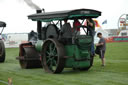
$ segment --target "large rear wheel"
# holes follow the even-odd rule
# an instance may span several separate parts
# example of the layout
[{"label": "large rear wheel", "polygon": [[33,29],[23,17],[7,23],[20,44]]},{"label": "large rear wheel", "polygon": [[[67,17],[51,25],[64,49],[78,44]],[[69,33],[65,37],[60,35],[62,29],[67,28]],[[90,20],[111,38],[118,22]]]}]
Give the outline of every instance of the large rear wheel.
[{"label": "large rear wheel", "polygon": [[5,46],[3,41],[1,39],[0,42],[0,62],[4,62],[5,60]]},{"label": "large rear wheel", "polygon": [[42,59],[42,63],[46,72],[55,73],[61,73],[64,68],[65,62],[65,57],[64,59],[65,53],[65,51],[63,45],[60,43],[55,39],[49,39],[45,41],[43,45],[42,56],[43,56]]}]

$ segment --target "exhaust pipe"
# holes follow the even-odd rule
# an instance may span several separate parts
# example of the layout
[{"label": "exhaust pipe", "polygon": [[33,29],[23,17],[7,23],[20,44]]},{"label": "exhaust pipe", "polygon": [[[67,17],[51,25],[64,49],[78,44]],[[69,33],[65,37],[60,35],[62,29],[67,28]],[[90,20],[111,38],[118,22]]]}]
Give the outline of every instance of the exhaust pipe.
[{"label": "exhaust pipe", "polygon": [[[38,39],[41,40],[41,34],[42,22],[41,21],[37,21],[37,29],[38,35]],[[42,10],[36,10],[36,13],[42,13]]]}]

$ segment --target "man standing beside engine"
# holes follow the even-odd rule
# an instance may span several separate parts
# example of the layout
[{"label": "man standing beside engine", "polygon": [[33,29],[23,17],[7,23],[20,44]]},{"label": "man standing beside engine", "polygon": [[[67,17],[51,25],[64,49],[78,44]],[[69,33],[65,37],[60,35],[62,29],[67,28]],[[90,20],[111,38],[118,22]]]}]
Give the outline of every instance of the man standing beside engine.
[{"label": "man standing beside engine", "polygon": [[94,56],[95,56],[94,41],[95,31],[95,24],[92,18],[87,18],[86,21],[87,21],[87,25],[90,29],[91,33],[90,31],[89,35],[93,36],[93,41],[91,47],[91,55]]}]

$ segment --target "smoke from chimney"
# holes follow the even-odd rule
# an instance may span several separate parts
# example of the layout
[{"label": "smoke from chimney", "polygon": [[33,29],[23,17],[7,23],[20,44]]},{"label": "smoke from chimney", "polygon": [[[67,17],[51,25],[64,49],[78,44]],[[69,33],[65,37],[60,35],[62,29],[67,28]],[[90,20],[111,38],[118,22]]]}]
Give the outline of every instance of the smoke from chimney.
[{"label": "smoke from chimney", "polygon": [[29,6],[34,9],[39,10],[40,10],[42,9],[31,1],[33,0],[24,0],[28,6]]}]

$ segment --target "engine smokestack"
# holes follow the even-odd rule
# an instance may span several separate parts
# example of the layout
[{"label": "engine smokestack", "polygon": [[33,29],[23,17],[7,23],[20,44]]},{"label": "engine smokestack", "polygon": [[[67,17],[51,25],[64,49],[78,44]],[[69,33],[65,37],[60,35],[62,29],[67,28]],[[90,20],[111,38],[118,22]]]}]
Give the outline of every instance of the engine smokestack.
[{"label": "engine smokestack", "polygon": [[[41,34],[42,22],[41,21],[37,21],[37,27],[38,37],[41,41]],[[36,10],[37,13],[42,13],[42,10]]]},{"label": "engine smokestack", "polygon": [[[42,13],[42,10],[44,11],[44,9],[41,10],[41,8],[34,3],[33,4],[32,0],[24,0],[28,6],[36,10],[36,13]],[[39,39],[41,40],[41,34],[42,22],[41,21],[37,21],[37,26],[38,38]]]}]

